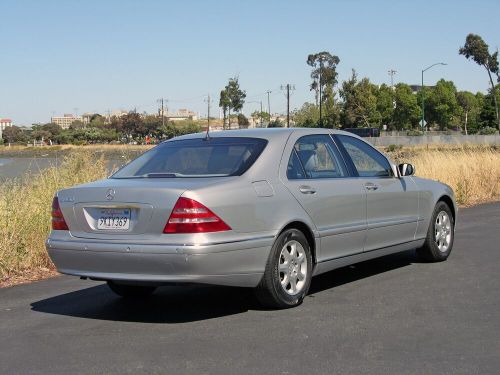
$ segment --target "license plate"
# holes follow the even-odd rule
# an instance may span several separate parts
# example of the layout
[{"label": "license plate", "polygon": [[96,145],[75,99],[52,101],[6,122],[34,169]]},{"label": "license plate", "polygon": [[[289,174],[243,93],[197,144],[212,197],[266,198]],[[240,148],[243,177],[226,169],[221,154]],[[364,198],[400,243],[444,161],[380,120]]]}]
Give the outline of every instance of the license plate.
[{"label": "license plate", "polygon": [[98,216],[97,221],[97,229],[102,230],[114,230],[112,231],[128,230],[130,226],[131,209],[101,209]]}]

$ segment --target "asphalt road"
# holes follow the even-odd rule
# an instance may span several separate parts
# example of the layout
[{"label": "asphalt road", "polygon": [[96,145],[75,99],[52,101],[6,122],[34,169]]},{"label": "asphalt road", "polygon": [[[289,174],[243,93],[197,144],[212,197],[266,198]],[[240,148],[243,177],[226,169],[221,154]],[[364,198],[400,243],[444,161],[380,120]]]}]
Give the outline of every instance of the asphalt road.
[{"label": "asphalt road", "polygon": [[120,300],[101,283],[65,277],[0,290],[0,374],[152,373],[165,374],[350,374],[500,374],[500,203],[460,210],[454,250],[447,262],[435,264],[420,263],[413,251],[389,256],[331,272],[314,279],[311,292],[303,305],[294,309],[278,311],[261,310],[248,290],[217,287],[164,287],[148,301],[140,303]]}]

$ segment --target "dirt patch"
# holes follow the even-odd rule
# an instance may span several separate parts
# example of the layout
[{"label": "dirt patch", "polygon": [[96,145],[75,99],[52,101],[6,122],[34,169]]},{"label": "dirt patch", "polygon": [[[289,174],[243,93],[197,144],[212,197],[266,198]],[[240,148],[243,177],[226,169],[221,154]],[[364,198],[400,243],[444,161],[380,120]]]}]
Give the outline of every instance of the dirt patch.
[{"label": "dirt patch", "polygon": [[57,271],[53,269],[43,268],[37,268],[39,269],[26,270],[9,277],[0,280],[0,288],[10,287],[11,286],[30,283],[36,281],[54,277],[61,275]]}]

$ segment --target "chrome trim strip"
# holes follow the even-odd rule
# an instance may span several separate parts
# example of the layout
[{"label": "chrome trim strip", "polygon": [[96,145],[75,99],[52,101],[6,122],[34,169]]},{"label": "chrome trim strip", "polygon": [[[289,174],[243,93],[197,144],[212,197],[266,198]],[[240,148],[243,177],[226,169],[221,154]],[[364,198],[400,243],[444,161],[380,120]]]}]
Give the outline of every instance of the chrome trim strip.
[{"label": "chrome trim strip", "polygon": [[274,239],[276,236],[262,236],[258,237],[253,237],[239,240],[225,241],[216,242],[200,243],[152,243],[148,242],[144,243],[118,242],[114,242],[107,240],[88,239],[76,237],[75,240],[69,240],[53,239],[49,238],[46,242],[47,246],[51,243],[69,243],[73,244],[78,243],[99,244],[114,245],[112,244],[121,245],[130,245],[161,246],[184,247],[199,247],[221,245],[235,243],[239,243],[253,241]]},{"label": "chrome trim strip", "polygon": [[368,229],[382,228],[385,227],[389,226],[406,224],[413,223],[417,223],[418,221],[418,217],[406,217],[408,218],[398,219],[391,219],[368,222]]}]

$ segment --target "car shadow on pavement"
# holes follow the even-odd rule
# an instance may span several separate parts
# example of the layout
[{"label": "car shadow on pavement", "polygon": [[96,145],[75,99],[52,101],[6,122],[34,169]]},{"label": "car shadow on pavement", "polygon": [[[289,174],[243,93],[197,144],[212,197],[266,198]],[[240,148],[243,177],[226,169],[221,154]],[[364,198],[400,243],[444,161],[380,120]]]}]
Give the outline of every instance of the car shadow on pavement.
[{"label": "car shadow on pavement", "polygon": [[[159,288],[154,295],[146,299],[126,300],[116,296],[104,283],[95,286],[55,296],[31,303],[32,311],[90,319],[150,323],[180,323],[204,320],[242,313],[252,310],[264,310],[256,300],[251,289],[200,285],[168,286]],[[307,300],[314,297],[323,291],[372,276],[410,265],[419,261],[414,251],[406,251],[335,270],[321,275],[313,279]]]}]

